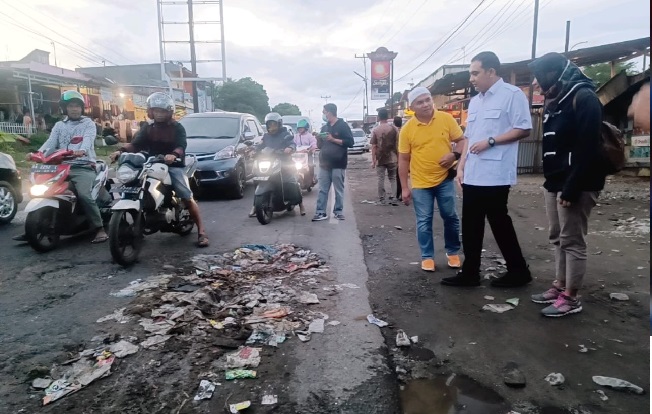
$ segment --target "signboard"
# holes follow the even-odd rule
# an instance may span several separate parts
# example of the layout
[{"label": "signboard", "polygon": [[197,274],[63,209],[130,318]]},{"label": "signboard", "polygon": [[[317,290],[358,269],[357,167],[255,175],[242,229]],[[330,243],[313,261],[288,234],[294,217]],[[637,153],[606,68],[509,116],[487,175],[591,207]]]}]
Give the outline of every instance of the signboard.
[{"label": "signboard", "polygon": [[650,136],[632,136],[631,139],[631,146],[634,147],[649,147],[650,145]]},{"label": "signboard", "polygon": [[385,100],[389,99],[391,95],[392,69],[392,62],[398,54],[394,52],[391,52],[387,49],[383,47],[379,47],[375,52],[368,53],[367,56],[371,62],[371,100]]}]

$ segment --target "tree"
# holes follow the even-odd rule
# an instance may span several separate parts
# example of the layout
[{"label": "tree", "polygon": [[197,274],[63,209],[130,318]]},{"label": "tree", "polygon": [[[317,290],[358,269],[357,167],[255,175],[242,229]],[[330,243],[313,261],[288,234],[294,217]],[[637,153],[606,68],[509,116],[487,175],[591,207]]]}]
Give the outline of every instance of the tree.
[{"label": "tree", "polygon": [[280,103],[278,104],[272,108],[272,112],[276,112],[280,114],[281,116],[290,115],[302,115],[300,110],[298,106],[293,104],[287,103]]},{"label": "tree", "polygon": [[[392,100],[394,104],[399,103],[402,96],[402,93],[400,92],[395,92],[392,97],[393,98]],[[391,99],[387,99],[385,103],[386,108],[387,107],[391,107],[390,100]]]},{"label": "tree", "polygon": [[[595,82],[597,87],[599,87],[609,81],[611,77],[611,68],[609,63],[600,63],[583,67],[583,73]],[[624,71],[629,75],[633,73],[635,68],[636,62],[628,62],[626,63],[622,62],[616,64],[615,71],[616,74]]]},{"label": "tree", "polygon": [[270,112],[269,103],[269,98],[263,86],[249,77],[245,77],[236,81],[229,79],[215,90],[215,106],[220,109],[227,111],[243,112],[253,114],[262,122],[266,114]]}]

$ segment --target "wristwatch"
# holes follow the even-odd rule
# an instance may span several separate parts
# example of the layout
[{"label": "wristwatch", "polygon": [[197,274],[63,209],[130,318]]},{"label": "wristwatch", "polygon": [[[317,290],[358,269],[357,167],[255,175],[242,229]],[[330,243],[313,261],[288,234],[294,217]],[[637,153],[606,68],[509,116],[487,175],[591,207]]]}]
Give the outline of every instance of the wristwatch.
[{"label": "wristwatch", "polygon": [[488,139],[488,143],[490,147],[494,147],[496,142],[494,138],[493,137],[489,137]]}]

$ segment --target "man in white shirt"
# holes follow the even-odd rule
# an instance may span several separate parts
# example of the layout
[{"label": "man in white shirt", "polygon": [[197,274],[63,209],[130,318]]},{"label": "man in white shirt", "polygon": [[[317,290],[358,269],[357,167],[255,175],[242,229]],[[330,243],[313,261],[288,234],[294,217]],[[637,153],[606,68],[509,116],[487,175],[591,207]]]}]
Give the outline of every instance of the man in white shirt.
[{"label": "man in white shirt", "polygon": [[518,148],[518,140],[529,136],[532,127],[528,101],[524,93],[517,87],[506,83],[497,74],[501,64],[494,52],[482,52],[473,58],[470,67],[470,81],[479,93],[470,101],[465,135],[467,140],[457,171],[457,179],[463,189],[462,230],[462,240],[465,258],[462,269],[456,276],[442,279],[442,284],[452,286],[480,286],[480,266],[485,224],[485,218],[489,221],[494,237],[506,262],[507,272],[504,276],[491,282],[493,287],[514,287],[526,285],[532,278],[519,244],[507,206],[510,187],[516,183]]}]

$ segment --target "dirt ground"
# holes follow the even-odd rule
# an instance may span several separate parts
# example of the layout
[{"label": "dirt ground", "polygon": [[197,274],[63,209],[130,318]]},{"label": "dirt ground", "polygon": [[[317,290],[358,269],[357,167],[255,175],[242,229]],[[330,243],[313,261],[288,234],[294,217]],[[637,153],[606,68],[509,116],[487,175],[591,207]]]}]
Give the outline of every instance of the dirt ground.
[{"label": "dirt ground", "polygon": [[[519,183],[511,190],[509,207],[521,245],[535,279],[528,287],[510,290],[491,288],[487,279],[479,288],[453,288],[440,285],[440,278],[455,274],[445,266],[442,224],[436,211],[434,225],[437,272],[430,274],[421,271],[418,265],[420,256],[415,234],[414,212],[411,206],[381,206],[367,203],[376,200],[376,177],[366,155],[351,159],[348,175],[359,230],[370,275],[369,286],[372,309],[391,325],[383,330],[393,366],[400,380],[404,414],[451,413],[505,414],[509,408],[520,413],[649,413],[649,396],[630,394],[601,387],[592,382],[592,376],[599,375],[620,378],[641,386],[649,394],[649,347],[648,340],[650,249],[649,226],[649,181],[632,178],[613,178],[609,180],[590,221],[588,273],[582,293],[584,308],[582,313],[558,319],[544,318],[538,312],[543,307],[529,301],[530,295],[547,289],[554,276],[554,255],[547,241],[547,223],[543,204],[541,176],[519,176]],[[528,385],[521,389],[508,388],[503,382],[503,371],[508,363],[515,363],[525,376]],[[490,229],[487,225],[483,269],[500,268],[495,261],[500,256]],[[500,314],[480,311],[486,303],[504,303],[507,298],[520,298],[520,304],[513,310]],[[419,338],[408,352],[395,347],[397,328]],[[566,380],[562,386],[551,386],[544,379],[549,373],[562,373]],[[629,302],[610,301],[609,293],[627,293]],[[608,399],[604,402],[597,390],[603,390]],[[458,209],[461,213],[461,198],[458,194]]]}]

